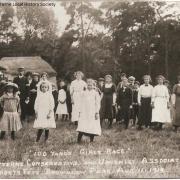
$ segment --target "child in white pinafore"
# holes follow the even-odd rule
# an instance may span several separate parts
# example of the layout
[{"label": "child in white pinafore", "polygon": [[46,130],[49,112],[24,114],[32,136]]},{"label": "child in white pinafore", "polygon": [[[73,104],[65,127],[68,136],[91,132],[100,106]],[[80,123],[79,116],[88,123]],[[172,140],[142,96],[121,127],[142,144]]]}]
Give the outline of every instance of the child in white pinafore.
[{"label": "child in white pinafore", "polygon": [[48,139],[49,131],[50,128],[56,128],[56,125],[54,115],[54,101],[52,93],[49,93],[50,89],[49,84],[46,82],[41,82],[39,89],[40,90],[37,94],[37,96],[35,102],[34,108],[36,116],[35,122],[33,127],[37,129],[38,129],[36,141],[37,142],[39,141],[42,134],[45,129],[45,141]]},{"label": "child in white pinafore", "polygon": [[62,116],[62,121],[66,119],[66,117],[68,114],[67,106],[66,101],[67,96],[66,98],[65,84],[64,81],[61,81],[60,84],[60,88],[58,94],[58,104],[56,112],[56,115],[60,116],[58,115]]},{"label": "child in white pinafore", "polygon": [[94,138],[94,136],[100,136],[101,134],[101,128],[99,115],[100,103],[100,96],[98,92],[94,89],[93,85],[93,81],[92,79],[88,79],[87,82],[87,89],[81,93],[81,102],[80,100],[81,105],[80,110],[79,119],[77,131],[79,132],[78,137],[78,143],[80,143],[83,135],[89,136],[90,138],[90,142],[93,142]]},{"label": "child in white pinafore", "polygon": [[75,80],[71,82],[70,89],[71,98],[72,106],[72,116],[71,120],[73,123],[74,121],[76,125],[79,119],[80,105],[81,93],[85,90],[87,86],[85,81],[82,80],[82,79],[84,75],[81,71],[77,71],[75,74],[76,79]]}]

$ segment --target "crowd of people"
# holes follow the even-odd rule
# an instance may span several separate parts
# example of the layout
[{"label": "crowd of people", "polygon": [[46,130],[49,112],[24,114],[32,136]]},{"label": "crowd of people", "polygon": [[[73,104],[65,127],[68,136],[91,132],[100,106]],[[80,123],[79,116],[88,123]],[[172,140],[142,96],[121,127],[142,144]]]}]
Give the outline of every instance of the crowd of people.
[{"label": "crowd of people", "polygon": [[30,117],[34,117],[33,128],[37,128],[37,134],[36,143],[40,140],[42,134],[45,132],[45,141],[47,141],[49,136],[49,129],[56,128],[56,121],[68,121],[77,126],[77,130],[78,134],[77,138],[77,142],[80,143],[84,135],[90,137],[90,142],[93,142],[95,136],[101,135],[102,128],[106,126],[110,129],[113,127],[113,121],[118,124],[124,126],[124,129],[133,128],[137,128],[137,130],[142,130],[145,128],[150,128],[154,130],[162,130],[164,124],[168,123],[172,125],[176,133],[180,124],[180,76],[178,76],[178,81],[171,91],[169,81],[165,79],[162,75],[158,75],[156,79],[156,84],[153,88],[151,78],[148,74],[143,76],[143,84],[136,80],[136,78],[132,76],[127,77],[126,73],[122,73],[120,81],[117,85],[113,83],[113,79],[111,75],[107,75],[103,78],[99,78],[98,80],[91,79],[91,78],[84,80],[84,74],[80,71],[74,72],[74,80],[68,83],[63,80],[58,81],[57,85],[52,83],[48,79],[48,74],[45,72],[41,74],[29,72],[25,72],[25,68],[21,67],[18,70],[19,74],[13,81],[3,78],[3,74],[0,73],[0,124],[0,131],[1,129],[0,140],[4,139],[6,132],[11,131],[11,139],[15,140],[15,132],[20,130],[23,126],[23,123],[29,121]]}]

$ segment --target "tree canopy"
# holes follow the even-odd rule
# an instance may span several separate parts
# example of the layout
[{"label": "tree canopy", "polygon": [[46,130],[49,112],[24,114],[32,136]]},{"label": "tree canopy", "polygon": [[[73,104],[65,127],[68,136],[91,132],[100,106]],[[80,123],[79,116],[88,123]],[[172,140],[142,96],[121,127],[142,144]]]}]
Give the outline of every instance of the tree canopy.
[{"label": "tree canopy", "polygon": [[175,8],[179,7],[177,3],[159,2],[142,2],[102,1],[99,7],[94,6],[92,1],[81,1],[73,2],[59,2],[66,12],[70,17],[69,21],[64,31],[59,35],[57,27],[58,25],[58,19],[56,19],[52,9],[44,7],[17,7],[17,9],[10,7],[1,7],[0,20],[0,45],[1,49],[0,54],[1,57],[8,56],[31,56],[36,55],[41,56],[53,66],[57,70],[59,78],[70,78],[74,71],[79,70],[83,70],[87,77],[91,77],[95,78],[109,74],[113,75],[115,81],[119,81],[119,76],[121,72],[136,76],[139,80],[145,74],[149,74],[153,77],[159,74],[162,74],[174,82],[179,72],[180,62],[178,59],[180,55],[180,15]]}]

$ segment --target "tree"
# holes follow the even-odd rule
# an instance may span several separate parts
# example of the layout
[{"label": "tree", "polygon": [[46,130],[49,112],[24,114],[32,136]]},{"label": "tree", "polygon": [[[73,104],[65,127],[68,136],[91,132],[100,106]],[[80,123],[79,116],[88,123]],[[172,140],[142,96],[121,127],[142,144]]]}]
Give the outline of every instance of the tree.
[{"label": "tree", "polygon": [[[54,41],[57,37],[56,33],[57,31],[57,22],[55,18],[52,10],[44,7],[39,7],[35,6],[30,8],[28,7],[17,7],[17,16],[18,20],[23,32],[22,35],[23,40],[24,44],[23,45],[23,49],[24,55],[40,54],[40,55],[45,53],[48,48],[53,46]],[[42,50],[45,51],[45,52],[42,52]]]},{"label": "tree", "polygon": [[92,2],[85,1],[81,1],[79,2],[63,2],[62,4],[65,8],[67,12],[70,16],[71,17],[69,23],[66,28],[66,30],[72,29],[78,32],[78,37],[77,39],[81,54],[81,60],[82,64],[79,68],[83,70],[84,72],[87,71],[86,66],[86,62],[87,60],[85,56],[86,37],[90,35],[91,34],[95,33],[95,24],[99,23],[101,20],[100,15],[101,17],[102,12],[99,10],[93,7],[94,6],[90,3]]}]

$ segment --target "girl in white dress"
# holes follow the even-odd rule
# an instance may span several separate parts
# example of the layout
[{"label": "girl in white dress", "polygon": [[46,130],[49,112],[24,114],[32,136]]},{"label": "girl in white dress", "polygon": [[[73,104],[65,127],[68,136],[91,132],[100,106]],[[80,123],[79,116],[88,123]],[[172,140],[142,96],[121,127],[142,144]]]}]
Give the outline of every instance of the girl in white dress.
[{"label": "girl in white dress", "polygon": [[153,107],[152,114],[152,122],[157,122],[157,126],[156,128],[157,130],[161,130],[164,123],[171,123],[170,111],[169,94],[167,87],[163,84],[165,78],[161,75],[160,74],[157,78],[158,85],[155,86],[153,90],[152,97],[152,109]]},{"label": "girl in white dress", "polygon": [[94,89],[93,85],[93,81],[92,79],[88,79],[87,82],[87,90],[86,90],[81,93],[81,100],[80,117],[79,119],[77,131],[79,132],[78,137],[78,143],[80,143],[83,135],[86,135],[90,137],[90,142],[93,142],[94,138],[94,136],[101,135],[101,128],[99,115],[100,105],[100,96],[98,92]]},{"label": "girl in white dress", "polygon": [[62,116],[62,121],[66,119],[66,117],[68,114],[66,100],[67,96],[66,98],[65,84],[64,81],[61,81],[60,84],[60,89],[58,93],[58,106],[56,111],[56,115],[61,116]]},{"label": "girl in white dress", "polygon": [[84,76],[82,72],[81,71],[77,71],[75,74],[76,79],[75,80],[71,82],[70,89],[71,98],[72,106],[72,116],[71,120],[72,122],[76,122],[77,123],[79,119],[80,105],[81,93],[85,90],[87,86],[85,81],[82,80],[83,76]]},{"label": "girl in white dress", "polygon": [[38,129],[36,141],[37,142],[39,141],[42,134],[45,129],[45,141],[48,139],[49,131],[50,128],[56,128],[56,126],[54,116],[54,101],[52,93],[49,93],[50,89],[49,85],[48,83],[44,81],[45,82],[41,82],[40,87],[39,85],[40,90],[37,94],[37,96],[35,102],[34,108],[36,116],[35,122],[33,127],[37,129]]},{"label": "girl in white dress", "polygon": [[37,85],[37,93],[40,92],[40,85],[42,82],[46,82],[47,83],[49,87],[49,91],[47,92],[52,93],[52,84],[48,79],[48,74],[45,72],[44,71],[41,75],[41,77],[39,83]]}]

